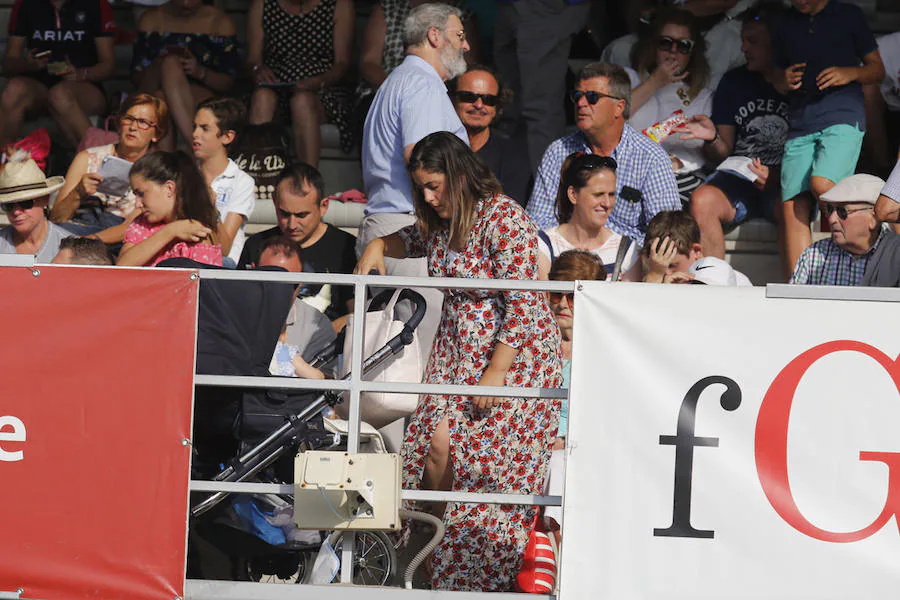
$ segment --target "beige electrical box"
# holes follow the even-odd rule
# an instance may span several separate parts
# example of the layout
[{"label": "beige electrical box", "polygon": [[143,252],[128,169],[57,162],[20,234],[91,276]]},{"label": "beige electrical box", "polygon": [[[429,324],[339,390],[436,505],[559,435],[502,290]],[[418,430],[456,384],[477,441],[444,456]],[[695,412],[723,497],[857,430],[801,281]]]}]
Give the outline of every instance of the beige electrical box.
[{"label": "beige electrical box", "polygon": [[299,529],[342,530],[400,530],[399,514],[401,490],[400,479],[400,462],[398,454],[350,454],[341,452],[311,451],[298,454],[295,460],[294,522]]}]

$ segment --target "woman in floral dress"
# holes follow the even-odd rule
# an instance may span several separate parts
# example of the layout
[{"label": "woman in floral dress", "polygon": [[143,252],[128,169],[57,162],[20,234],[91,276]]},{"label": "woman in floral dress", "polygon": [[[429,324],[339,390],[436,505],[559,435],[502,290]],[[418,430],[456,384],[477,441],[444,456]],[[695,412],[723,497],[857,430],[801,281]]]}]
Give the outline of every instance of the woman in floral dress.
[{"label": "woman in floral dress", "polygon": [[[416,226],[371,242],[360,259],[357,272],[384,271],[384,257],[426,256],[430,276],[487,279],[537,279],[537,229],[515,201],[501,194],[499,183],[463,142],[445,131],[429,135],[414,147],[408,167],[413,181]],[[557,428],[561,405],[559,400],[429,395],[422,397],[407,430],[402,452],[404,488],[539,495]],[[451,290],[445,297],[441,320],[424,378],[427,383],[502,386],[561,387],[559,332],[542,293],[517,291]],[[432,585],[437,588],[461,590],[508,591],[512,586],[535,514],[533,507],[451,503],[441,512],[448,531],[432,557]]]}]

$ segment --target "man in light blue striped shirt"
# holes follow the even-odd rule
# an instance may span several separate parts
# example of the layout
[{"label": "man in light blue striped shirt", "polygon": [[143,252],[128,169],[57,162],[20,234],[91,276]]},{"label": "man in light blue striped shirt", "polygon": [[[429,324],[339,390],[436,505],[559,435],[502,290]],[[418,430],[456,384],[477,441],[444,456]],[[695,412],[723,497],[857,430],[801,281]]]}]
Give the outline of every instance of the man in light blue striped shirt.
[{"label": "man in light blue striped shirt", "polygon": [[575,151],[614,157],[617,163],[617,200],[608,220],[609,227],[618,234],[629,237],[643,246],[645,229],[651,218],[661,211],[682,209],[670,158],[659,144],[632,129],[626,122],[629,116],[631,89],[629,78],[623,68],[607,63],[591,63],[582,69],[572,97],[575,107],[576,132],[556,140],[548,147],[539,166],[527,211],[541,229],[557,225],[554,207],[558,189],[562,164],[566,157]]}]

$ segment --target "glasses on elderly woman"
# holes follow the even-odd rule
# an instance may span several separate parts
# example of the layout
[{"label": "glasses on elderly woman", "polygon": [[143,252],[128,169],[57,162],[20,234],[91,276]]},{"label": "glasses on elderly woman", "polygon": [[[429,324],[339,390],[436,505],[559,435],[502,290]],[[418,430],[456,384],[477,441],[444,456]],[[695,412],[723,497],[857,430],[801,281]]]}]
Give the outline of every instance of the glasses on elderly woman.
[{"label": "glasses on elderly woman", "polygon": [[560,292],[549,292],[549,298],[552,304],[559,304],[564,297],[566,299],[569,306],[573,306],[574,296],[574,292],[568,292],[564,293]]},{"label": "glasses on elderly woman", "polygon": [[120,116],[120,125],[125,126],[133,124],[140,130],[145,131],[156,126],[156,123],[145,119],[135,117],[125,114]]},{"label": "glasses on elderly woman", "polygon": [[677,52],[683,55],[690,54],[695,44],[694,40],[686,39],[677,39],[667,36],[661,36],[658,40],[658,49],[662,51]]},{"label": "glasses on elderly woman", "polygon": [[17,209],[24,210],[29,210],[33,208],[35,204],[35,199],[30,199],[17,202],[13,202],[3,203],[0,206],[4,212],[9,213],[13,212]]}]

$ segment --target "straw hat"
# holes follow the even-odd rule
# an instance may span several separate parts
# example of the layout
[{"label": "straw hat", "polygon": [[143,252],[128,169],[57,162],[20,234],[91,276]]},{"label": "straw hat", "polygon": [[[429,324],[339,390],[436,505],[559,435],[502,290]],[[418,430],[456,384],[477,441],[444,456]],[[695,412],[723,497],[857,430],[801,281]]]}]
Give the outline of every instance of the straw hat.
[{"label": "straw hat", "polygon": [[23,150],[16,150],[10,157],[0,173],[0,204],[19,202],[48,195],[62,187],[65,182],[64,177],[58,176],[47,178],[28,152]]}]

